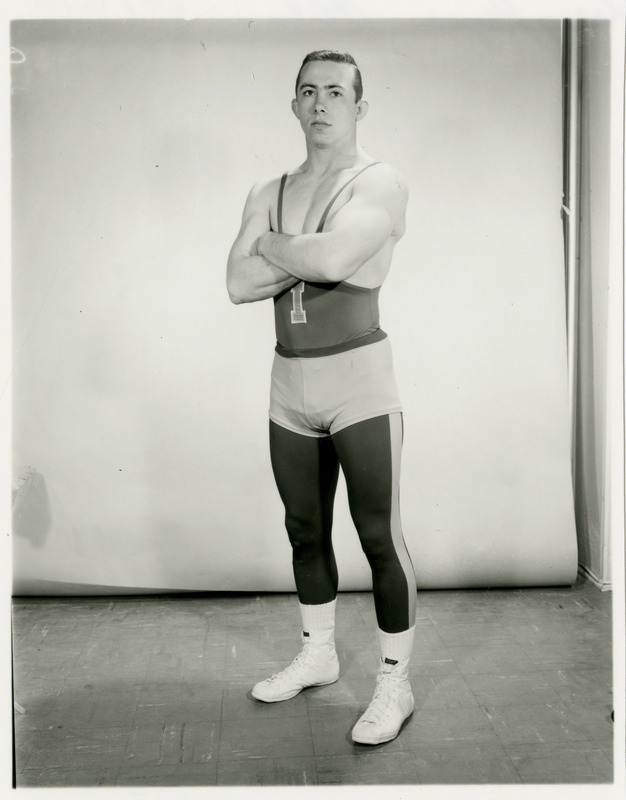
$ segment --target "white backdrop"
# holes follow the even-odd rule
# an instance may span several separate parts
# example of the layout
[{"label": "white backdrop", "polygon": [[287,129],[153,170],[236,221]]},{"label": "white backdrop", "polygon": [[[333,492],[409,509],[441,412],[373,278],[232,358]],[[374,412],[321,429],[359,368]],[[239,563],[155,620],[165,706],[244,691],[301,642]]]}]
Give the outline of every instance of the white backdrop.
[{"label": "white backdrop", "polygon": [[[269,463],[267,431],[269,376],[274,340],[271,302],[234,307],[225,291],[225,263],[251,183],[294,166],[305,158],[302,135],[290,108],[294,78],[304,53],[324,46],[349,50],[360,63],[370,110],[360,129],[360,141],[371,154],[400,168],[410,183],[408,228],[381,296],[381,321],[391,338],[405,411],[402,505],[404,532],[421,588],[569,583],[575,579],[577,561],[569,462],[561,198],[560,24],[556,21],[285,20],[107,21],[13,22],[11,43],[25,58],[13,67],[12,106],[13,165],[14,463],[37,471],[23,486],[13,534],[14,589],[17,593],[119,590],[292,590],[291,557]],[[342,485],[337,500],[335,539],[341,589],[370,587],[369,570],[351,523]]]}]

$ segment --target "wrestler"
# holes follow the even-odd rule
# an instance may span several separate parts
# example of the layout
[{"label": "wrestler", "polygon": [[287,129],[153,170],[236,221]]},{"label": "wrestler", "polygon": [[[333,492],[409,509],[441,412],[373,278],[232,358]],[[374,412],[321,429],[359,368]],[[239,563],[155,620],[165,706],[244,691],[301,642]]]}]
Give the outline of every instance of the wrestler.
[{"label": "wrestler", "polygon": [[334,496],[340,467],[345,476],[351,515],[371,570],[381,658],[373,700],[351,732],[355,743],[376,744],[394,739],[415,707],[408,672],[414,637],[416,598],[415,575],[402,533],[399,508],[399,481],[403,426],[389,340],[380,326],[377,295],[390,269],[393,249],[405,231],[406,181],[396,170],[370,157],[357,144],[357,123],[368,113],[359,69],[350,54],[319,50],[306,56],[298,73],[292,109],[304,132],[307,158],[299,167],[274,180],[253,187],[246,202],[241,228],[228,257],[227,288],[234,304],[273,298],[277,340],[272,373],[269,416],[271,464],[285,512],[286,527],[292,549],[294,576],[303,624],[302,651],[287,668],[254,686],[252,696],[264,702],[286,701],[307,686],[328,684],[338,680],[339,667],[333,639],[338,578],[331,537]]}]

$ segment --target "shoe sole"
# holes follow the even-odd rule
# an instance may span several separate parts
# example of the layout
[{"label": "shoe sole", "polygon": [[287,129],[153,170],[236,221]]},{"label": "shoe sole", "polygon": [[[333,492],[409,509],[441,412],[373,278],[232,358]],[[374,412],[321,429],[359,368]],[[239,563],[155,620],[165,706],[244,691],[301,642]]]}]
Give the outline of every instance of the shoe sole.
[{"label": "shoe sole", "polygon": [[305,689],[312,688],[318,686],[325,686],[337,682],[338,677],[327,681],[308,685],[296,690],[292,693],[276,698],[269,698],[261,697],[255,694],[253,689],[251,692],[252,697],[257,700],[265,703],[280,702],[293,698]]}]

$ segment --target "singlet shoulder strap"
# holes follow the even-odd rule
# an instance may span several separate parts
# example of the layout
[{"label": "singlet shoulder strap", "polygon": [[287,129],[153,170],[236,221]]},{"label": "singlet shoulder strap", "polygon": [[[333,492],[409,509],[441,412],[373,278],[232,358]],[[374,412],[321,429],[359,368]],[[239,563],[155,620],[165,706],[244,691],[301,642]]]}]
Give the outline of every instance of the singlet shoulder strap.
[{"label": "singlet shoulder strap", "polygon": [[366,165],[347,181],[341,187],[332,198],[328,204],[319,222],[316,232],[321,232],[331,208],[337,198],[345,188],[363,172],[369,168],[382,162],[377,161]]},{"label": "singlet shoulder strap", "polygon": [[278,233],[282,233],[282,217],[283,199],[284,189],[287,178],[287,173],[284,173],[281,179],[278,197],[277,212]]}]

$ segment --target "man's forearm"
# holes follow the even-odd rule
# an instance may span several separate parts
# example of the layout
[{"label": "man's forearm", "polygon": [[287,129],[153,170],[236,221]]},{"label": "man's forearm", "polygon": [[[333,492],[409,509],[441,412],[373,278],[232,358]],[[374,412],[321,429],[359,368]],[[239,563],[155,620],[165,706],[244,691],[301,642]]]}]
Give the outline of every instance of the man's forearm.
[{"label": "man's forearm", "polygon": [[292,235],[269,232],[260,237],[257,243],[257,250],[271,263],[302,280],[324,282],[333,282],[342,280],[351,273],[345,270],[348,266],[345,259],[341,259],[341,246],[334,242],[330,233],[319,233]]},{"label": "man's forearm", "polygon": [[228,277],[227,281],[229,294],[232,302],[237,304],[262,300],[274,297],[281,292],[299,282],[299,278],[293,276],[261,255],[254,255],[234,260],[229,266]]}]

